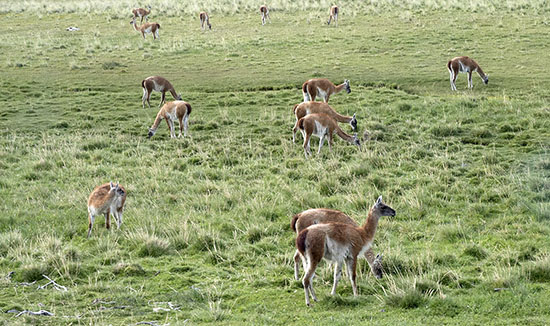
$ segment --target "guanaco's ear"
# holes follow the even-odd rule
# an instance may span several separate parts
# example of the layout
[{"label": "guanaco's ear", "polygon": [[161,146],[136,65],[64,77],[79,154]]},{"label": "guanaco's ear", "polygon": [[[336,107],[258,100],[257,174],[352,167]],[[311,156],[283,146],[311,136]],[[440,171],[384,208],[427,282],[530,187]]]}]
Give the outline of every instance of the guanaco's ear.
[{"label": "guanaco's ear", "polygon": [[114,182],[110,181],[110,188],[113,189],[114,187],[113,183]]},{"label": "guanaco's ear", "polygon": [[355,119],[356,119],[356,113],[354,113],[352,118]]},{"label": "guanaco's ear", "polygon": [[378,204],[382,203],[382,196],[379,196],[379,197],[376,202],[376,205],[380,205]]}]

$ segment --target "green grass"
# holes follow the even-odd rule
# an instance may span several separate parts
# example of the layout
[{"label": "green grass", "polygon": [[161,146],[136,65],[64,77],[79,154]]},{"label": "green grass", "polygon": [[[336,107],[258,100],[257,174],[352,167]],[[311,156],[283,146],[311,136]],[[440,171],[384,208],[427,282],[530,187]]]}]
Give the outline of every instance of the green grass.
[{"label": "green grass", "polygon": [[[311,2],[309,11],[290,11],[300,3],[275,2],[271,24],[261,27],[255,2],[245,2],[238,8],[211,2],[213,31],[201,32],[194,7],[158,1],[151,4],[159,9],[150,19],[161,23],[160,40],[144,39],[129,26],[129,3],[120,3],[102,11],[110,2],[61,1],[50,4],[32,2],[50,8],[46,14],[29,5],[23,12],[18,2],[4,3],[0,21],[8,30],[0,41],[0,322],[4,324],[99,324],[126,325],[144,321],[177,324],[273,325],[430,324],[474,325],[545,324],[549,318],[550,142],[548,8],[539,3],[474,1],[412,2],[397,9],[384,1],[343,5],[338,29],[323,25],[329,3]],[[342,210],[361,222],[379,194],[397,211],[397,216],[380,220],[374,251],[384,253],[385,278],[374,280],[365,261],[359,264],[359,296],[354,298],[348,280],[341,281],[335,297],[330,297],[332,269],[323,262],[313,283],[321,301],[306,309],[301,283],[293,280],[294,235],[289,226],[290,216],[307,208],[326,207]],[[301,83],[310,77],[327,77],[337,83],[350,78],[352,93],[331,96],[331,106],[345,114],[357,113],[363,144],[361,151],[337,138],[331,154],[327,148],[305,161],[300,136],[296,145],[291,142],[292,106],[302,101]],[[164,75],[193,107],[189,138],[172,140],[164,123],[152,139],[145,138],[158,109],[141,109],[141,79],[151,75]],[[96,185],[112,180],[120,182],[129,191],[122,229],[107,231],[98,217],[91,238],[87,239],[86,199]],[[465,74],[458,77],[458,92],[451,92],[445,62],[456,55],[470,55],[491,77],[486,87],[476,75],[473,90],[467,90]],[[30,316],[15,317],[8,309],[53,311],[54,317]],[[36,288],[47,283],[43,273],[68,288],[68,292]],[[65,32],[67,26],[79,26],[80,32]],[[154,92],[151,103],[156,107],[161,97]]]}]

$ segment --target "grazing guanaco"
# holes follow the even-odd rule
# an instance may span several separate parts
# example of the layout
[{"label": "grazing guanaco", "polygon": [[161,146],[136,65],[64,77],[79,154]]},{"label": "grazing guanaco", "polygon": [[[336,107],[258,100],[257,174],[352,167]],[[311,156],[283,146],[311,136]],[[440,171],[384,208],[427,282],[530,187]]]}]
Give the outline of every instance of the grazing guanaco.
[{"label": "grazing guanaco", "polygon": [[304,102],[310,101],[314,101],[317,95],[322,98],[324,102],[328,102],[329,98],[332,94],[336,94],[345,89],[347,93],[351,93],[350,82],[346,79],[343,84],[335,85],[327,79],[324,78],[320,79],[311,79],[305,82],[302,87]]},{"label": "grazing guanaco", "polygon": [[137,26],[135,19],[130,22],[130,23],[134,28],[137,31],[141,32],[142,35],[144,39],[146,38],[145,34],[152,34],[154,38],[155,39],[159,38],[159,34],[160,24],[156,23],[145,23],[138,27]]},{"label": "grazing guanaco", "polygon": [[211,25],[209,22],[209,16],[206,12],[202,11],[204,12],[200,12],[199,17],[201,25],[201,29],[204,30],[206,29],[206,24],[211,31]]},{"label": "grazing guanaco", "polygon": [[262,25],[265,25],[267,18],[269,21],[270,24],[271,22],[269,14],[269,10],[266,5],[262,5],[259,10],[260,10],[262,22]]},{"label": "grazing guanaco", "polygon": [[107,229],[110,229],[110,214],[112,214],[117,223],[117,229],[119,229],[122,223],[122,216],[127,193],[124,187],[117,183],[116,186],[111,182],[96,187],[89,196],[88,203],[88,207],[89,225],[87,237],[90,237],[95,217],[104,213],[106,221],[105,225]]},{"label": "grazing guanaco", "polygon": [[132,11],[134,20],[138,17],[142,18],[141,19],[140,24],[144,23],[143,22],[143,19],[144,17],[147,23],[148,19],[148,15],[150,14],[151,10],[151,6],[146,6],[147,9],[141,8],[134,8]]},{"label": "grazing guanaco", "polygon": [[182,100],[181,94],[177,94],[173,86],[168,80],[163,77],[159,76],[150,76],[143,80],[141,84],[143,89],[142,105],[143,109],[144,107],[146,100],[150,109],[150,98],[152,91],[161,92],[161,101],[158,108],[160,108],[165,101],[165,94],[168,90],[170,92],[175,100]]},{"label": "grazing guanaco", "polygon": [[[318,224],[339,223],[348,224],[354,226],[359,226],[351,217],[340,211],[331,209],[319,208],[317,209],[309,209],[293,216],[291,223],[291,228],[298,234],[303,230],[312,225]],[[374,255],[372,248],[369,248],[364,255],[370,267],[372,272],[377,279],[381,279],[383,275],[382,264],[382,255]],[[294,256],[295,280],[299,280],[299,261],[302,257],[297,249]]]},{"label": "grazing guanaco", "polygon": [[319,154],[324,142],[325,137],[328,137],[329,150],[331,151],[333,136],[334,131],[338,136],[352,144],[356,145],[360,148],[360,141],[356,134],[353,136],[346,134],[338,125],[336,121],[326,114],[321,113],[319,114],[310,114],[298,120],[294,128],[298,127],[300,130],[304,138],[304,151],[306,159],[308,158],[308,154],[312,156],[310,149],[310,140],[312,134],[320,138],[318,153]]},{"label": "grazing guanaco", "polygon": [[159,111],[153,125],[148,131],[148,138],[150,138],[155,134],[162,119],[165,119],[170,130],[170,137],[175,138],[174,122],[176,119],[179,120],[180,131],[178,137],[182,137],[182,129],[185,137],[187,136],[188,122],[189,116],[192,110],[191,105],[184,101],[173,101],[171,102],[167,102]]},{"label": "grazing guanaco", "polygon": [[488,84],[488,75],[485,75],[483,71],[479,65],[472,59],[466,56],[462,56],[460,57],[456,57],[450,60],[447,64],[447,68],[450,74],[450,81],[452,90],[457,90],[455,82],[459,73],[468,73],[468,88],[473,88],[472,75],[473,72],[477,72],[485,84]]},{"label": "grazing guanaco", "polygon": [[336,27],[338,23],[338,18],[339,10],[338,6],[334,5],[329,9],[329,19],[327,22],[328,26],[329,24],[330,26],[331,20],[335,20],[334,21]]},{"label": "grazing guanaco", "polygon": [[[295,115],[297,121],[301,118],[309,114],[318,113],[322,113],[326,114],[338,122],[349,123],[353,131],[356,131],[357,127],[357,122],[355,112],[352,117],[341,115],[331,108],[328,104],[324,102],[319,102],[310,101],[297,104],[293,107],[293,111]],[[295,142],[295,137],[297,129],[296,124],[293,130],[293,142]]]},{"label": "grazing guanaco", "polygon": [[356,280],[356,273],[357,257],[362,256],[372,245],[375,233],[381,216],[395,216],[395,210],[382,202],[382,197],[380,196],[372,207],[368,214],[366,222],[363,226],[357,226],[341,223],[317,224],[309,227],[299,233],[296,239],[296,246],[300,253],[305,259],[305,274],[302,281],[304,288],[306,305],[310,306],[310,294],[314,301],[318,301],[313,289],[312,280],[316,269],[318,265],[323,258],[332,261],[336,263],[332,290],[331,295],[336,294],[336,287],[341,276],[342,263],[345,262],[347,267],[348,273],[352,286],[354,296],[358,295]]}]

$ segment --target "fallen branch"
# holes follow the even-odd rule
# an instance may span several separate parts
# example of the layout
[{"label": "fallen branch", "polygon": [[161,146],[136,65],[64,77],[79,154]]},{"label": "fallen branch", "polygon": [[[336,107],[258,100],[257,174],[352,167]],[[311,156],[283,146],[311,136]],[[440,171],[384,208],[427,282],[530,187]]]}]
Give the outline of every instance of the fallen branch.
[{"label": "fallen branch", "polygon": [[36,281],[34,281],[29,283],[27,282],[22,282],[17,285],[19,286],[30,286],[36,283]]},{"label": "fallen branch", "polygon": [[25,310],[20,312],[14,317],[18,317],[24,314],[33,315],[51,316],[54,316],[54,314],[45,310],[41,310],[37,312],[29,311],[30,310]]},{"label": "fallen branch", "polygon": [[68,291],[66,287],[61,285],[60,285],[53,280],[51,279],[47,276],[43,274],[42,276],[48,280],[50,281],[46,284],[42,286],[39,286],[38,289],[45,289],[48,285],[53,284],[55,289],[61,291]]}]

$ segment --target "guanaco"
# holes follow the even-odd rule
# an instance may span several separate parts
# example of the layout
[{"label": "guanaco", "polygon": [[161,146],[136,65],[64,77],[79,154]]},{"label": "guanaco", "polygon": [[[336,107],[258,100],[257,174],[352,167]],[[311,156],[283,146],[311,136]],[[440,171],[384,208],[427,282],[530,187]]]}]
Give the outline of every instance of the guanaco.
[{"label": "guanaco", "polygon": [[308,158],[308,154],[311,155],[310,144],[310,139],[312,134],[320,138],[318,153],[319,154],[324,142],[325,137],[328,137],[329,150],[331,151],[333,136],[334,131],[338,136],[352,144],[356,145],[360,148],[360,141],[356,134],[353,136],[346,134],[338,125],[336,121],[326,114],[321,113],[319,114],[310,114],[298,120],[294,128],[298,127],[304,138],[304,142],[303,146],[306,159]]},{"label": "guanaco", "polygon": [[175,100],[182,100],[181,94],[177,94],[173,86],[168,80],[163,77],[159,76],[150,76],[143,80],[141,83],[143,90],[142,105],[143,109],[144,107],[146,100],[150,109],[150,98],[152,91],[161,92],[161,101],[158,108],[160,108],[165,101],[165,94],[168,90],[171,94]]},{"label": "guanaco", "polygon": [[314,101],[317,95],[322,98],[324,102],[328,102],[329,99],[332,94],[336,94],[345,89],[347,93],[351,93],[350,82],[346,79],[343,84],[335,85],[327,79],[324,78],[320,79],[311,79],[303,83],[302,88],[304,102],[310,101]]},{"label": "guanaco", "polygon": [[329,19],[327,22],[328,26],[329,24],[330,26],[331,20],[334,20],[335,25],[337,28],[338,22],[338,18],[339,10],[338,6],[334,5],[329,9]]},{"label": "guanaco", "polygon": [[89,225],[87,237],[90,237],[95,217],[101,214],[105,215],[106,222],[105,225],[107,229],[110,229],[110,214],[112,214],[117,223],[117,229],[120,229],[122,222],[123,211],[127,194],[125,188],[118,183],[116,185],[111,182],[96,187],[89,196],[88,203],[88,207]]},{"label": "guanaco", "polygon": [[483,71],[479,65],[472,59],[466,56],[462,56],[460,57],[456,57],[450,60],[447,64],[447,68],[450,74],[451,89],[457,91],[455,82],[459,73],[468,73],[468,88],[473,88],[472,75],[473,72],[477,72],[485,84],[488,84],[488,75],[485,75]]},{"label": "guanaco", "polygon": [[146,6],[147,9],[141,8],[134,8],[132,11],[134,20],[138,17],[142,18],[141,19],[140,24],[144,23],[143,22],[143,19],[144,17],[147,23],[148,19],[148,15],[150,14],[151,10],[151,6]]},{"label": "guanaco", "polygon": [[204,30],[205,30],[207,25],[210,30],[211,30],[211,25],[209,21],[209,15],[205,12],[204,11],[199,13],[199,17],[201,25],[201,29]]},{"label": "guanaco", "polygon": [[171,102],[167,102],[159,111],[153,125],[148,131],[148,138],[151,138],[156,132],[158,128],[161,121],[165,119],[170,130],[170,137],[175,138],[174,122],[176,119],[179,120],[180,131],[178,137],[182,137],[182,130],[185,136],[187,136],[188,122],[189,116],[192,110],[191,105],[184,101],[173,101]]},{"label": "guanaco", "polygon": [[335,295],[337,285],[341,275],[342,264],[345,260],[352,287],[354,296],[358,295],[356,280],[356,271],[357,257],[362,256],[371,247],[378,224],[380,216],[395,216],[395,210],[382,202],[382,197],[380,196],[370,210],[366,221],[364,225],[360,227],[342,223],[317,224],[309,227],[299,233],[296,239],[296,246],[299,251],[305,258],[305,267],[306,271],[302,281],[304,288],[306,305],[310,306],[310,295],[314,301],[318,301],[312,286],[312,280],[318,265],[323,258],[332,261],[336,263],[332,290],[331,295]]},{"label": "guanaco", "polygon": [[[298,234],[303,230],[312,225],[318,224],[339,223],[348,224],[354,226],[359,226],[351,217],[340,211],[331,209],[319,208],[317,209],[309,209],[295,215],[293,217],[291,221],[291,227],[296,234]],[[382,262],[382,255],[374,255],[372,248],[369,248],[364,255],[370,267],[373,274],[377,279],[381,279],[383,275]],[[294,256],[295,280],[299,280],[299,262],[302,257],[297,249]],[[306,262],[302,259],[304,263]]]},{"label": "guanaco", "polygon": [[135,19],[133,19],[130,23],[134,28],[137,31],[141,32],[142,35],[144,39],[146,38],[145,34],[152,34],[154,39],[155,39],[159,38],[159,34],[160,24],[156,23],[145,23],[138,27],[137,26]]},{"label": "guanaco", "polygon": [[[319,102],[310,101],[297,104],[293,107],[293,112],[295,116],[297,121],[301,118],[309,114],[318,113],[322,113],[326,114],[338,122],[349,123],[353,131],[357,131],[357,121],[355,112],[352,116],[345,116],[338,113],[325,102]],[[298,128],[295,126],[293,129],[293,142],[295,142],[295,136]]]},{"label": "guanaco", "polygon": [[269,21],[270,24],[271,22],[269,14],[269,10],[266,5],[262,5],[259,10],[260,10],[261,15],[262,25],[265,25],[267,18]]}]

